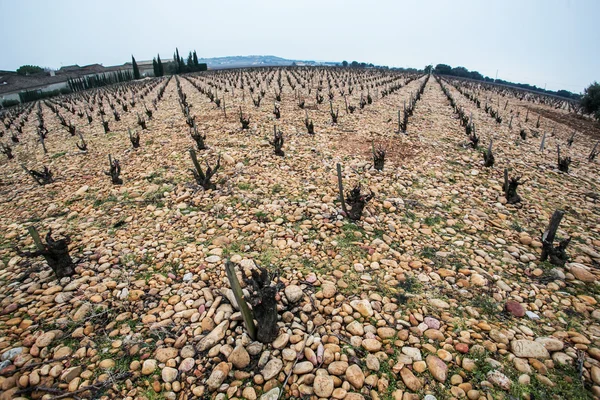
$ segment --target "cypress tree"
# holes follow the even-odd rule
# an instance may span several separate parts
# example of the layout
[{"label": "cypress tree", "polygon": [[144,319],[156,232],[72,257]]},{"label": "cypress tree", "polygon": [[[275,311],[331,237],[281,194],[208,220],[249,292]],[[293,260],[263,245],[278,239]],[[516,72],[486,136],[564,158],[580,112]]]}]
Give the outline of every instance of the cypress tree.
[{"label": "cypress tree", "polygon": [[158,70],[159,74],[156,76],[163,76],[164,74],[164,70],[163,65],[160,58],[160,56],[158,53],[157,60]]},{"label": "cypress tree", "polygon": [[155,77],[159,76],[158,65],[156,59],[157,58],[153,58],[153,72]]},{"label": "cypress tree", "polygon": [[134,79],[140,79],[140,74],[138,66],[135,59],[132,54],[132,62]]},{"label": "cypress tree", "polygon": [[193,65],[196,67],[195,70],[199,69],[197,68],[199,64],[198,61],[198,59],[196,51],[194,49],[193,56]]},{"label": "cypress tree", "polygon": [[187,60],[187,71],[191,72],[195,71],[193,61],[192,53],[190,52],[189,52]]},{"label": "cypress tree", "polygon": [[181,73],[182,71],[182,66],[183,62],[179,54],[178,49],[177,47],[176,49],[176,54],[174,58],[175,58],[176,65],[176,69],[177,73]]}]

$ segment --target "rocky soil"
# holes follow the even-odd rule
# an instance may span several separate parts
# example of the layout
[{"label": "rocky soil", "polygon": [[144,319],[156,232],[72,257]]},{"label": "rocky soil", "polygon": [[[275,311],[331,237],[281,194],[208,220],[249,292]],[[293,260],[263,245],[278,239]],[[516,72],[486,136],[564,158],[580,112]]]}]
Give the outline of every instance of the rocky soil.
[{"label": "rocky soil", "polygon": [[[505,96],[509,103],[501,125],[446,82],[445,86],[476,124],[482,150],[494,139],[495,166],[484,168],[481,150],[473,149],[437,80],[430,78],[403,135],[397,133],[397,112],[426,77],[420,77],[385,98],[372,88],[373,103],[346,115],[344,100],[336,91],[332,106],[340,109],[339,123],[332,126],[327,99],[320,105],[302,88],[316,135],[307,134],[294,89],[284,87],[280,120],[273,119],[272,85],[259,109],[253,106],[248,88],[220,94],[227,108],[227,115],[185,79],[180,80],[200,132],[206,133],[207,148],[197,154],[212,165],[222,156],[214,190],[205,191],[194,182],[188,149],[194,144],[179,105],[175,79],[171,79],[145,131],[136,126],[139,103],[116,122],[108,114],[112,131],[105,134],[97,116],[91,124],[64,110],[84,136],[90,150],[81,153],[46,104],[41,107],[49,131],[46,156],[36,138],[35,111],[31,114],[18,144],[12,144],[16,159],[0,161],[0,399],[270,399],[286,398],[361,399],[586,399],[600,396],[600,270],[600,220],[597,163],[586,160],[596,140],[581,130],[570,148],[566,143],[573,130],[559,123],[563,111]],[[283,285],[277,297],[279,335],[273,343],[258,343],[249,337],[225,273],[225,259],[233,261],[241,278],[260,266],[268,269]],[[42,258],[24,258],[15,250],[33,250],[34,244],[26,229],[33,224],[43,234],[52,228],[54,237],[71,236],[70,252],[77,263],[75,276],[58,280]],[[556,208],[566,211],[557,236],[570,239],[568,261],[563,267],[540,261],[542,234]],[[359,222],[344,219],[338,199],[336,165],[341,162],[346,189],[359,182],[374,193]],[[521,178],[519,205],[505,204],[502,169]],[[48,165],[56,182],[39,187],[18,164],[37,169]],[[113,185],[106,174],[109,153],[121,161],[123,185]],[[371,142],[388,147],[383,172],[372,169]],[[284,158],[275,156],[269,145],[275,123],[284,133]],[[556,144],[573,159],[568,174],[557,170]],[[134,128],[141,134],[140,147],[133,150],[126,129]],[[251,117],[249,130],[240,130],[239,105]],[[361,90],[357,82],[348,103],[358,105]],[[534,111],[524,121],[527,108],[543,110],[538,129]],[[201,75],[189,78],[203,86],[213,78]],[[499,94],[481,90],[478,97],[497,100]],[[149,109],[159,87],[155,87],[145,101]],[[544,151],[539,150],[542,133],[547,132]],[[518,134],[521,128],[529,133],[524,141]],[[241,72],[253,78],[257,71]]]}]

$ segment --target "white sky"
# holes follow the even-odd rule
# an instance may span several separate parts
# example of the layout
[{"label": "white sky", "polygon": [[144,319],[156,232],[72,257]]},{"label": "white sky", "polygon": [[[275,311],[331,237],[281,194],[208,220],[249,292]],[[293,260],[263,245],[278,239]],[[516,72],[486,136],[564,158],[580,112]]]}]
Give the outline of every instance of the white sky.
[{"label": "white sky", "polygon": [[43,1],[0,0],[0,69],[13,70],[24,64],[58,68],[62,65],[100,63],[106,66],[128,62],[132,53],[139,60],[149,60],[159,52],[162,58],[171,58],[177,45],[182,56],[196,48],[199,57],[261,54],[301,60],[350,61],[354,60],[382,65],[423,68],[427,64],[443,63],[475,70],[489,76],[511,81],[528,83],[554,90],[561,89],[579,92],[594,80],[600,80],[600,0],[437,0],[421,1],[287,0],[145,1],[129,0],[113,1],[63,0]]}]

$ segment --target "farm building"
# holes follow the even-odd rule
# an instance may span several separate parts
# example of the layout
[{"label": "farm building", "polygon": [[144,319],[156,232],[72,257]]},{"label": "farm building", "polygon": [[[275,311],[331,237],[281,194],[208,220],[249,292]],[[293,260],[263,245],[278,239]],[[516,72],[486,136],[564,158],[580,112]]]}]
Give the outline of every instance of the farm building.
[{"label": "farm building", "polygon": [[[136,61],[138,66],[141,77],[154,77],[153,60],[147,60],[143,61]],[[122,66],[126,69],[133,70],[132,63],[128,62]],[[163,66],[174,61],[171,59],[165,59],[161,61]]]},{"label": "farm building", "polygon": [[[56,71],[46,71],[34,74],[24,76],[20,75],[13,71],[0,71],[0,104],[7,102],[21,101],[25,93],[34,91],[44,92],[69,91],[68,79],[81,78],[95,76],[101,74],[109,74],[116,73],[120,71],[132,71],[131,63],[128,64],[106,67],[99,64],[93,64],[85,66],[74,65],[64,66]],[[150,60],[150,69],[152,73],[152,63]]]}]

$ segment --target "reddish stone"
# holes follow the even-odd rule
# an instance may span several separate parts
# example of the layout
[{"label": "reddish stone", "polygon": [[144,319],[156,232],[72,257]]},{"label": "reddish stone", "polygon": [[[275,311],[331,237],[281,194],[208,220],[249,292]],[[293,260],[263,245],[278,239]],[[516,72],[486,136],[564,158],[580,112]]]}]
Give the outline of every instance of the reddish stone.
[{"label": "reddish stone", "polygon": [[468,352],[469,351],[469,347],[467,344],[463,343],[459,343],[455,345],[455,348],[458,352],[463,353],[463,354]]},{"label": "reddish stone", "polygon": [[0,375],[4,376],[5,375],[12,375],[12,373],[16,370],[16,366],[12,364],[11,364],[0,370]]},{"label": "reddish stone", "polygon": [[4,315],[9,314],[17,310],[18,306],[17,304],[13,303],[5,307],[1,314]]},{"label": "reddish stone", "polygon": [[409,316],[409,321],[412,326],[416,326],[420,324],[419,323],[416,319],[411,313]]},{"label": "reddish stone", "polygon": [[523,317],[525,314],[525,310],[523,306],[519,303],[515,301],[511,300],[510,300],[506,302],[505,306],[505,310],[513,315],[517,317]]}]

